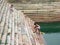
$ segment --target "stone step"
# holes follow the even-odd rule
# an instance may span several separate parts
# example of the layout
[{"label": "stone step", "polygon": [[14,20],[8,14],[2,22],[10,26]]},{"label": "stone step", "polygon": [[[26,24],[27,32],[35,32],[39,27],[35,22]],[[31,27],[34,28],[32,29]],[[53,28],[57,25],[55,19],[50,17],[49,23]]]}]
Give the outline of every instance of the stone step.
[{"label": "stone step", "polygon": [[4,4],[1,10],[0,11],[0,23],[1,23],[3,16],[3,15],[5,12],[6,5],[5,4],[7,3],[4,3]]},{"label": "stone step", "polygon": [[[6,37],[7,37],[7,30],[9,30],[7,29],[8,26],[7,26],[6,20],[9,20],[7,19],[7,11],[8,10],[6,6],[5,14],[4,15],[5,15],[5,21],[4,21],[5,25],[4,25],[4,29],[3,30],[4,30],[4,32],[2,32],[3,33],[3,36],[2,36],[1,43],[4,43],[3,45],[5,45],[6,42]],[[4,17],[3,17],[4,18]],[[1,45],[2,45],[2,44]]]},{"label": "stone step", "polygon": [[[2,22],[0,23],[1,29],[1,34],[3,34],[4,29],[5,25],[6,17],[6,13],[5,15],[6,11],[4,14],[4,16]],[[1,36],[2,36],[3,35],[1,35]]]},{"label": "stone step", "polygon": [[[30,24],[32,23],[32,20],[30,21],[30,18],[28,22],[28,18],[25,17],[25,15],[23,14],[23,12],[20,11],[17,11],[16,9],[13,8],[13,12],[10,13],[10,7],[9,4],[4,1],[5,2],[0,14],[2,14],[0,15],[1,18],[0,19],[2,19],[1,23],[0,23],[0,29],[2,30],[0,31],[1,33],[0,33],[0,36],[1,37],[0,40],[1,40],[1,45],[5,45],[6,44],[6,45],[40,45],[40,43],[39,42],[36,42],[36,38],[34,37],[35,36],[34,33],[33,33],[32,28]],[[4,17],[2,18],[2,17]],[[3,2],[2,2],[3,3]],[[2,16],[1,15],[2,15]]]},{"label": "stone step", "polygon": [[0,0],[0,4],[1,4],[3,0]]},{"label": "stone step", "polygon": [[3,6],[5,6],[5,0],[3,0],[1,4],[0,5],[0,13],[2,10]]}]

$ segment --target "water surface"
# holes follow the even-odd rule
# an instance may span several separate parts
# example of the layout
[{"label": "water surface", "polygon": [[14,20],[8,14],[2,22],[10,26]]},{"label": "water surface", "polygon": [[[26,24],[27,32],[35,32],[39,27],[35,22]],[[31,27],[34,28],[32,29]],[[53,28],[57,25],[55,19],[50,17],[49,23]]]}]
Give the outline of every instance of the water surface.
[{"label": "water surface", "polygon": [[47,44],[48,45],[60,45],[60,33],[45,33],[47,34],[43,34],[43,36]]}]

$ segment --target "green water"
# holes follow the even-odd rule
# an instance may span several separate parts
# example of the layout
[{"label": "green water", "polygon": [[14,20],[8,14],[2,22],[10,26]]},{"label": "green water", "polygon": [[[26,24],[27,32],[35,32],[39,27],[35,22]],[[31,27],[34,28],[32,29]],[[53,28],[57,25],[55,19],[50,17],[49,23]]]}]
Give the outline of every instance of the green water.
[{"label": "green water", "polygon": [[39,22],[41,23],[37,23],[41,26],[41,31],[44,32],[50,33],[53,32],[60,32],[60,22],[51,22],[47,23]]},{"label": "green water", "polygon": [[43,36],[47,45],[60,45],[60,22],[51,22],[47,23],[39,22],[41,23],[37,23],[41,26],[41,31],[44,32],[46,33],[44,34],[43,35]]},{"label": "green water", "polygon": [[47,33],[43,35],[46,43],[48,45],[60,45],[60,33]]}]

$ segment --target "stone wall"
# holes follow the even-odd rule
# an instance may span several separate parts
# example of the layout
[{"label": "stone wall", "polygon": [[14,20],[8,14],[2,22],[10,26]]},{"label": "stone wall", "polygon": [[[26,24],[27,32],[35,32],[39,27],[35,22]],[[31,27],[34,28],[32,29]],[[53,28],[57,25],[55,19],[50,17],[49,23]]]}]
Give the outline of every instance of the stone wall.
[{"label": "stone wall", "polygon": [[9,2],[13,3],[17,3],[28,4],[26,3],[30,4],[34,4],[43,3],[48,3],[55,2],[59,2],[60,0],[8,0]]},{"label": "stone wall", "polygon": [[59,16],[55,15],[26,15],[34,21],[37,22],[49,22],[60,21],[60,14]]}]

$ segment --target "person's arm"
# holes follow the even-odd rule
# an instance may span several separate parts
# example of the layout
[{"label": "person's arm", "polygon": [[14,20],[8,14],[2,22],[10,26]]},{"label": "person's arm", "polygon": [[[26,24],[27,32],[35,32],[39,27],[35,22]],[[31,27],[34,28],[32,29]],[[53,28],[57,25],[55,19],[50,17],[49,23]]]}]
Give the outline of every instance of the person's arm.
[{"label": "person's arm", "polygon": [[40,25],[39,24],[37,28],[40,29]]}]

